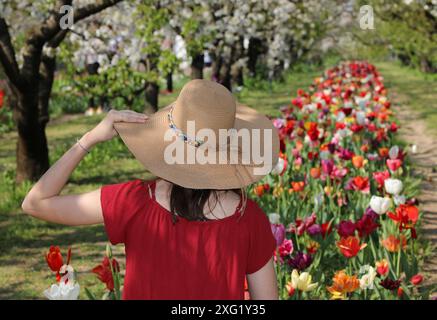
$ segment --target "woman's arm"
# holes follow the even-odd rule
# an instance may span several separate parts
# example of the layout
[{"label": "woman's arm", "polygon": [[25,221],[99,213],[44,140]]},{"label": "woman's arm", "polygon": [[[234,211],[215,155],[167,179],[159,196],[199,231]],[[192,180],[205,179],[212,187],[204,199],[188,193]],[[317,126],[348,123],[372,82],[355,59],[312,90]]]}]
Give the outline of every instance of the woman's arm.
[{"label": "woman's arm", "polygon": [[57,161],[39,180],[28,193],[22,204],[23,211],[37,218],[51,222],[68,225],[82,225],[95,224],[103,222],[102,211],[100,201],[100,189],[89,192],[76,195],[59,195],[69,178],[72,172],[87,153],[84,148],[89,151],[92,147],[98,143],[112,139],[117,133],[112,125],[116,122],[132,122],[143,123],[148,119],[146,115],[128,110],[124,111],[111,110],[107,115],[95,128],[88,132]]},{"label": "woman's arm", "polygon": [[278,300],[278,296],[277,279],[275,271],[274,266],[273,258],[271,258],[267,264],[259,270],[251,274],[247,274],[247,278],[250,296],[252,300]]}]

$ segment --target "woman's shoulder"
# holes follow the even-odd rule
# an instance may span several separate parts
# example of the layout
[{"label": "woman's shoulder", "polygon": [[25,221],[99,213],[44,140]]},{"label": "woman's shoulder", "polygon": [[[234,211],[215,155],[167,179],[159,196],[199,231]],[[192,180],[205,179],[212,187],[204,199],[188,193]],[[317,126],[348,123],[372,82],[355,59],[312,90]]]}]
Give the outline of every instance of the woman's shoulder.
[{"label": "woman's shoulder", "polygon": [[255,200],[248,198],[246,203],[246,207],[244,212],[243,217],[246,217],[246,220],[251,221],[259,222],[261,220],[268,220],[268,218],[265,212],[259,205]]}]

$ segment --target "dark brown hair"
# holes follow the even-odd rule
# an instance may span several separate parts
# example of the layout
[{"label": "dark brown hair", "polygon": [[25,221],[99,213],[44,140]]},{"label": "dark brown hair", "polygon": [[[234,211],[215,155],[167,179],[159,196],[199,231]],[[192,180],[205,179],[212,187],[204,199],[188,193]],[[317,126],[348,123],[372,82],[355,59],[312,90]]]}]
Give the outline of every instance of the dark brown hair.
[{"label": "dark brown hair", "polygon": [[[170,209],[172,216],[173,223],[177,222],[177,215],[191,221],[205,221],[210,219],[206,218],[204,214],[204,207],[211,195],[214,197],[214,207],[219,202],[218,191],[222,191],[224,190],[206,189],[192,189],[183,187],[172,183],[170,195]],[[244,201],[245,197],[245,192],[241,189],[230,189],[224,191],[229,192],[233,192],[240,196]],[[214,208],[209,208],[210,212]]]}]

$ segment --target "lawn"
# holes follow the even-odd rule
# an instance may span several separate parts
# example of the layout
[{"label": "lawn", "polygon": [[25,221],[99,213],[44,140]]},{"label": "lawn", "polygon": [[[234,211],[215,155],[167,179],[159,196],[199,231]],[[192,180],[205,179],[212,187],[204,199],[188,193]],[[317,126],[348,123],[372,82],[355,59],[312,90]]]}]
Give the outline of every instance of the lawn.
[{"label": "lawn", "polygon": [[391,90],[392,87],[396,95],[395,101],[399,104],[409,106],[410,109],[415,112],[427,122],[429,131],[436,135],[437,135],[437,89],[437,75],[425,74],[400,65],[395,63],[381,62],[379,63],[374,63],[384,78],[385,85]]},{"label": "lawn", "polygon": [[[17,138],[15,132],[0,135],[0,299],[43,299],[42,291],[52,283],[54,279],[47,266],[44,256],[50,245],[59,245],[65,254],[68,247],[72,248],[72,263],[78,273],[78,279],[82,287],[88,287],[92,292],[103,293],[103,287],[90,271],[103,257],[107,240],[103,226],[79,227],[68,227],[42,222],[23,214],[20,208],[21,200],[30,186],[15,187],[13,182],[15,165],[15,147]],[[73,174],[63,193],[78,193],[95,189],[104,184],[117,183],[136,178],[146,178],[151,177],[131,155],[118,138],[98,146],[83,160]],[[314,77],[320,73],[324,66],[294,72],[287,75],[284,82],[270,84],[263,81],[251,85],[237,94],[239,101],[255,108],[266,114],[273,115],[279,114],[278,109],[281,105],[288,104],[298,88],[308,86]],[[55,161],[84,133],[98,123],[102,116],[89,116],[73,115],[56,119],[47,127],[51,164]],[[176,89],[174,93],[160,96],[160,106],[165,106],[175,99],[179,90],[187,79],[176,81]],[[114,251],[124,270],[123,247],[117,246]],[[80,298],[87,298],[82,289]]]}]

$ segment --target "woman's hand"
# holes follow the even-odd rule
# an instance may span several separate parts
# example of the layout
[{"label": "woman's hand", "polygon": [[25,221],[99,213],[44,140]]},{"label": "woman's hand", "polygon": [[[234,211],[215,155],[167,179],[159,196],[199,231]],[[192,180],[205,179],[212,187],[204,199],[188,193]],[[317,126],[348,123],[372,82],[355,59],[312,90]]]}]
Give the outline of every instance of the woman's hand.
[{"label": "woman's hand", "polygon": [[143,123],[148,119],[146,115],[130,111],[121,111],[111,110],[105,118],[93,129],[85,134],[80,140],[80,145],[74,144],[40,179],[29,192],[22,203],[22,207],[23,211],[36,217],[51,222],[69,225],[81,225],[94,224],[103,222],[103,215],[100,200],[100,189],[85,193],[73,195],[59,195],[72,172],[85,155],[83,148],[88,149],[97,143],[109,140],[117,134],[113,125],[116,122],[124,122]]},{"label": "woman's hand", "polygon": [[147,115],[140,113],[135,112],[131,110],[126,110],[118,111],[111,109],[108,113],[104,119],[94,128],[89,132],[81,139],[81,143],[84,141],[85,147],[89,148],[94,145],[98,143],[106,141],[111,139],[117,135],[117,133],[113,125],[117,122],[122,122],[143,123],[148,119]]}]

